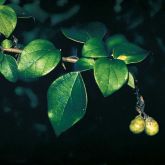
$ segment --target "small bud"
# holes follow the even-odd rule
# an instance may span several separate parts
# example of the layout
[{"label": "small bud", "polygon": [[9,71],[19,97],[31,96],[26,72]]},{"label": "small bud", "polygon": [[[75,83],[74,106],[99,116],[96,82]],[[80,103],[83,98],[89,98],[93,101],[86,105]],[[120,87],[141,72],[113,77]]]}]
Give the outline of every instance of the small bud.
[{"label": "small bud", "polygon": [[141,115],[139,115],[134,119],[132,120],[129,126],[130,131],[135,134],[138,134],[144,131],[145,127],[145,121]]},{"label": "small bud", "polygon": [[157,121],[151,117],[147,117],[149,118],[146,118],[145,124],[146,126],[145,127],[145,131],[147,135],[152,136],[156,135],[159,131],[159,125]]},{"label": "small bud", "polygon": [[11,48],[13,44],[11,40],[7,39],[6,39],[2,41],[1,46],[4,48]]}]

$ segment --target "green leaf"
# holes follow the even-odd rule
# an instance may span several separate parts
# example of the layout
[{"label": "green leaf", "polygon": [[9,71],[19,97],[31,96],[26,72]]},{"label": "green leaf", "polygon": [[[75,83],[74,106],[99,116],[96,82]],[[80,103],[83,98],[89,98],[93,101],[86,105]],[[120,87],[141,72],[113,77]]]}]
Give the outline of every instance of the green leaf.
[{"label": "green leaf", "polygon": [[128,70],[126,65],[123,61],[119,60],[111,60],[104,58],[100,59],[99,59],[95,62],[94,69],[94,75],[96,82],[102,93],[106,98],[108,96],[120,89],[126,82],[128,78]]},{"label": "green leaf", "polygon": [[94,63],[95,63],[94,59],[81,58],[75,63],[74,68],[76,71],[84,71],[88,70],[93,69]]},{"label": "green leaf", "polygon": [[109,51],[112,52],[115,47],[123,43],[128,42],[128,41],[125,37],[124,35],[120,34],[115,34],[117,35],[113,35],[108,38],[105,43]]},{"label": "green leaf", "polygon": [[48,116],[55,132],[57,136],[71,127],[76,123],[85,115],[87,104],[87,98],[85,86],[82,78],[79,72],[71,72],[60,77],[53,82],[49,88],[47,97],[48,99]]},{"label": "green leaf", "polygon": [[129,84],[127,85],[134,89],[135,87],[135,81],[133,76],[131,72],[129,72],[128,80],[127,84]]},{"label": "green leaf", "polygon": [[85,57],[93,58],[106,57],[108,56],[108,53],[106,52],[105,45],[103,41],[97,38],[92,38],[88,40],[84,45],[82,49],[82,56]]},{"label": "green leaf", "polygon": [[127,64],[133,63],[137,63],[143,61],[148,55],[149,54],[148,51],[147,51],[143,49],[138,46],[131,43],[124,43],[122,44],[121,44],[114,48],[113,55],[114,58],[122,60]]},{"label": "green leaf", "polygon": [[0,5],[3,5],[6,1],[7,0],[0,0]]},{"label": "green leaf", "polygon": [[56,49],[52,43],[46,40],[39,39],[31,42],[24,48],[20,56],[20,60],[18,66],[18,68],[20,72],[20,78],[26,80],[35,78],[43,76],[47,74],[51,71],[56,67],[60,60],[60,51]]},{"label": "green leaf", "polygon": [[3,76],[8,80],[12,82],[16,82],[18,77],[17,63],[16,61],[12,56],[3,54],[0,53],[0,60],[1,58],[0,63],[0,71]]},{"label": "green leaf", "polygon": [[107,29],[104,24],[103,24],[99,22],[92,22],[88,24],[83,26],[77,26],[69,28],[62,28],[62,33],[68,38],[74,41],[78,42],[83,43],[90,39],[91,38],[96,37],[100,39],[102,39],[106,33],[107,31]]},{"label": "green leaf", "polygon": [[10,7],[6,6],[0,5],[0,33],[2,33],[5,37],[9,37],[15,28],[17,23],[17,19],[15,11]]}]

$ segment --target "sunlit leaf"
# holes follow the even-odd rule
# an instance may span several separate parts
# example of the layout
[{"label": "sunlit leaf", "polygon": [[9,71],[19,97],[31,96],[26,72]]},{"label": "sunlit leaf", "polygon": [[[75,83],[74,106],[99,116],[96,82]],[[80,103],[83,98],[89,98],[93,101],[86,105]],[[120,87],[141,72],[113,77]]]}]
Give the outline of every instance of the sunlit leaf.
[{"label": "sunlit leaf", "polygon": [[96,82],[102,93],[105,97],[106,97],[112,94],[121,88],[126,82],[128,78],[128,70],[126,65],[123,61],[119,60],[112,60],[104,58],[103,58],[96,60],[94,67],[94,75]]},{"label": "sunlit leaf", "polygon": [[11,56],[10,55],[0,54],[1,57],[0,58],[1,59],[0,62],[0,73],[8,80],[12,82],[16,82],[18,77],[17,63],[15,59]]},{"label": "sunlit leaf", "polygon": [[87,104],[87,98],[85,86],[81,76],[79,72],[71,72],[60,77],[53,82],[49,88],[47,97],[48,99],[48,116],[55,132],[57,136],[71,127],[76,123],[85,115]]},{"label": "sunlit leaf", "polygon": [[83,43],[90,39],[91,38],[96,37],[100,39],[102,39],[106,33],[107,31],[107,29],[104,24],[103,24],[99,22],[92,22],[88,24],[87,25],[71,27],[72,28],[64,28],[62,29],[62,33],[68,38],[74,41],[78,42]]},{"label": "sunlit leaf", "polygon": [[93,69],[94,63],[95,63],[94,59],[80,58],[75,64],[74,69],[77,71],[84,71],[88,70]]},{"label": "sunlit leaf", "polygon": [[0,33],[2,33],[5,37],[9,37],[15,28],[16,27],[17,19],[15,11],[10,7],[2,5],[0,5]]},{"label": "sunlit leaf", "polygon": [[134,89],[135,87],[135,81],[133,76],[131,72],[129,72],[128,80],[127,84],[132,88]]},{"label": "sunlit leaf", "polygon": [[23,79],[31,79],[43,76],[47,74],[51,71],[56,67],[60,60],[60,51],[56,49],[52,43],[46,40],[39,39],[31,42],[24,48],[20,56],[20,60],[18,66],[18,67],[20,74],[20,78]]},{"label": "sunlit leaf", "polygon": [[113,53],[113,57],[117,59],[123,60],[126,64],[135,63],[141,62],[142,61],[148,56],[149,52],[143,49],[138,46],[131,43],[127,43],[129,42],[121,44],[114,48]]},{"label": "sunlit leaf", "polygon": [[85,57],[96,58],[103,57],[107,57],[108,55],[107,51],[106,51],[104,42],[101,40],[97,38],[92,38],[88,40],[84,45],[82,49],[82,56]]}]

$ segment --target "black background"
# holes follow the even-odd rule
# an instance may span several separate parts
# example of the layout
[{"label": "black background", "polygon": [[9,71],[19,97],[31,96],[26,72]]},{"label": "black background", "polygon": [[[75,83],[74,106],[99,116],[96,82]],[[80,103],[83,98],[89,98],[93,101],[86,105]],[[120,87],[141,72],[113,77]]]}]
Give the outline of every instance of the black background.
[{"label": "black background", "polygon": [[[54,79],[64,73],[62,66],[59,65],[55,71],[53,71],[48,75],[33,82],[25,82],[19,81],[16,83],[10,83],[1,76],[0,95],[0,156],[1,164],[33,164],[37,165],[42,164],[66,165],[73,164],[77,165],[80,164],[101,165],[122,164],[135,165],[148,164],[161,165],[165,164],[165,150],[165,127],[165,114],[164,110],[165,104],[165,85],[165,64],[165,46],[158,43],[158,37],[165,45],[165,5],[164,1],[157,1],[151,8],[150,0],[145,1],[141,0],[123,0],[121,12],[115,12],[114,7],[117,1],[109,0],[94,1],[90,0],[86,1],[81,0],[77,1],[70,0],[65,6],[61,7],[57,6],[54,0],[49,0],[45,1],[41,0],[41,8],[50,13],[60,13],[64,12],[72,6],[76,4],[80,5],[80,10],[75,16],[51,27],[49,19],[42,23],[36,21],[34,24],[33,19],[19,20],[18,25],[15,32],[15,36],[19,39],[19,43],[24,43],[23,35],[26,31],[30,31],[36,26],[41,29],[48,26],[56,31],[53,35],[46,35],[58,48],[62,49],[64,55],[69,54],[72,46],[79,48],[82,46],[67,39],[60,33],[59,28],[62,26],[66,26],[93,21],[99,21],[104,23],[108,28],[108,35],[119,33],[124,34],[130,41],[138,44],[151,52],[149,57],[143,62],[135,65],[138,69],[138,85],[146,103],[145,112],[156,119],[159,123],[160,127],[160,132],[156,136],[150,137],[145,134],[133,135],[129,130],[129,123],[137,114],[135,110],[136,98],[133,90],[129,87],[125,86],[113,95],[106,98],[103,97],[95,83],[92,70],[82,74],[87,87],[89,101],[86,115],[80,122],[57,138],[47,118],[47,102],[46,93],[49,86]],[[17,86],[32,89],[37,96],[39,101],[38,106],[34,109],[30,107],[28,96],[19,96],[14,93]],[[156,5],[161,8],[151,17],[151,13]],[[139,17],[142,21],[138,25],[131,28],[132,24],[137,22]],[[34,1],[24,1],[20,3],[21,6]],[[33,126],[39,124],[43,129],[40,130]],[[3,107],[9,107],[10,111],[6,113]],[[68,72],[72,69],[68,64]],[[143,40],[138,40],[139,35]]]}]

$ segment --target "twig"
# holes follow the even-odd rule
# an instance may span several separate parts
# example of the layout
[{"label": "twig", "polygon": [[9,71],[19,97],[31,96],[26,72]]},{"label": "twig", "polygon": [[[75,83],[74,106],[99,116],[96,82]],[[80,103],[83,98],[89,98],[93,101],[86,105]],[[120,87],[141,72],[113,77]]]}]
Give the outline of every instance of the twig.
[{"label": "twig", "polygon": [[73,56],[69,56],[71,57],[62,57],[62,61],[65,62],[72,63],[76,63],[78,60],[78,58]]},{"label": "twig", "polygon": [[[22,50],[17,48],[4,48],[0,47],[1,50],[5,52],[13,53],[20,54],[22,53]],[[79,58],[74,56],[69,56],[71,57],[62,57],[62,61],[65,62],[72,63],[76,63],[77,62]]]},{"label": "twig", "polygon": [[23,53],[21,52],[23,51],[17,48],[1,48],[2,51],[7,52],[19,54]]}]

